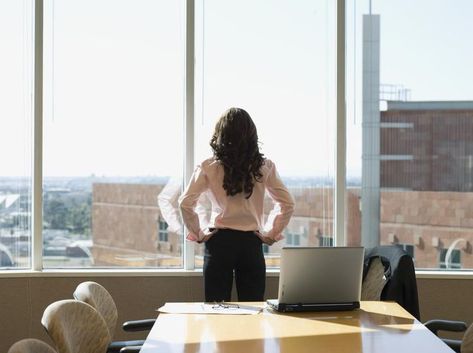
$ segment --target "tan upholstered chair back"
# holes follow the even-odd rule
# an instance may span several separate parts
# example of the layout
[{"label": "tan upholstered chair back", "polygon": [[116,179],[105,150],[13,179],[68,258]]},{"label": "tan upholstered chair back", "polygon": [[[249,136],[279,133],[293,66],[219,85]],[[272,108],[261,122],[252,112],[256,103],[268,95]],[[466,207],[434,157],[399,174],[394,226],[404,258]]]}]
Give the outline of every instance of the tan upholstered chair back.
[{"label": "tan upholstered chair back", "polygon": [[32,338],[27,338],[16,342],[12,345],[8,351],[8,353],[57,353],[51,346],[44,342],[40,340]]},{"label": "tan upholstered chair back", "polygon": [[58,353],[105,353],[111,340],[107,326],[104,320],[98,312],[90,305],[80,301],[70,299],[68,300],[62,300],[52,303],[45,310],[41,322],[44,327],[55,344]]},{"label": "tan upholstered chair back", "polygon": [[111,337],[115,336],[114,335],[118,314],[116,305],[110,293],[101,285],[95,282],[87,281],[79,284],[73,294],[74,298],[90,305],[96,309],[104,319],[106,323]]},{"label": "tan upholstered chair back", "polygon": [[381,300],[381,294],[384,287],[386,283],[386,279],[384,275],[384,266],[380,258],[376,256],[371,262],[367,273],[363,281],[362,285],[361,300],[366,301],[377,301]]},{"label": "tan upholstered chair back", "polygon": [[463,337],[461,347],[461,353],[473,353],[473,324],[471,324],[466,331]]}]

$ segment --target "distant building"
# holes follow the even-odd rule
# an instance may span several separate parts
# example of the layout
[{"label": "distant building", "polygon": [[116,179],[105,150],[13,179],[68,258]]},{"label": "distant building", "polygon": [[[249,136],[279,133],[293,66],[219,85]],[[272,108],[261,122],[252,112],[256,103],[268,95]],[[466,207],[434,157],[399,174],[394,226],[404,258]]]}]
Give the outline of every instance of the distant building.
[{"label": "distant building", "polygon": [[388,101],[386,111],[381,111],[380,138],[380,179],[381,188],[391,188],[421,191],[444,191],[467,192],[473,191],[473,101],[454,101],[444,102],[438,101],[426,102],[412,101],[408,102]]},{"label": "distant building", "polygon": [[381,190],[380,215],[380,243],[399,244],[413,254],[418,268],[473,268],[473,261],[471,245],[473,241],[473,101],[387,101],[386,110],[380,112],[380,184]]},{"label": "distant building", "polygon": [[183,265],[180,255],[182,250],[182,235],[175,233],[168,232],[163,222],[157,202],[157,198],[164,185],[104,183],[94,183],[92,189],[92,226],[93,244],[91,250],[95,266],[178,267]]},{"label": "distant building", "polygon": [[0,212],[7,212],[16,211],[15,206],[19,203],[20,199],[20,194],[0,194]]},{"label": "distant building", "polygon": [[[473,193],[459,192],[391,191],[382,190],[380,194],[381,201],[380,244],[397,244],[413,255],[417,268],[473,268],[472,246],[473,242]],[[93,184],[92,227],[93,240],[92,253],[95,266],[123,266],[178,267],[182,266],[182,235],[167,231],[166,225],[161,216],[156,200],[162,186],[158,185],[122,184]],[[333,213],[332,208],[333,196],[332,189],[314,188],[299,188],[291,190],[296,200],[296,210],[291,223],[284,232],[285,239],[270,247],[265,247],[267,266],[279,266],[279,249],[284,245],[301,246],[333,246]],[[347,191],[347,245],[352,246],[359,245],[361,240],[361,226],[360,189],[354,188]],[[196,266],[202,266],[203,245],[196,245]]]}]

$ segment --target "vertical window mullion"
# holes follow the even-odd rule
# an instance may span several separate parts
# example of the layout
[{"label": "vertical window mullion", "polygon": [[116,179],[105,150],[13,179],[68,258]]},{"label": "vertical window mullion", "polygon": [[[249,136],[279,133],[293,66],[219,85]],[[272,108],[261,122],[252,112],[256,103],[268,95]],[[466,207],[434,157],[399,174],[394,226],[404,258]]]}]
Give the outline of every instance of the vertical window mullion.
[{"label": "vertical window mullion", "polygon": [[346,116],[345,93],[346,78],[345,61],[345,0],[337,0],[337,14],[336,25],[337,29],[336,72],[336,114],[337,118],[336,131],[336,148],[335,159],[336,157],[334,208],[334,223],[335,245],[340,246],[346,245],[345,222],[346,182]]},{"label": "vertical window mullion", "polygon": [[[185,113],[184,122],[185,129],[184,148],[184,185],[188,182],[194,170],[194,124],[195,118],[194,114],[195,100],[194,84],[195,80],[194,60],[195,54],[195,0],[186,0],[185,57],[185,105],[184,109]],[[194,243],[185,241],[187,230],[184,230],[184,268],[187,270],[193,270],[195,267],[194,250]]]},{"label": "vertical window mullion", "polygon": [[43,119],[43,0],[35,0],[34,5],[34,76],[33,99],[34,118],[33,123],[33,168],[32,191],[32,270],[39,271],[43,270],[42,257],[42,173]]}]

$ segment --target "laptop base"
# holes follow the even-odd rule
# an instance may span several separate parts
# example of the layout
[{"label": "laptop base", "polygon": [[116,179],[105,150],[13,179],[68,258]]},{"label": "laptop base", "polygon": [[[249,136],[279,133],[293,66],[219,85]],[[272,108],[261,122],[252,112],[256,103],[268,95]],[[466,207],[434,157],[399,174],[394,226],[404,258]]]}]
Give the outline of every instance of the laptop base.
[{"label": "laptop base", "polygon": [[278,300],[274,299],[266,300],[270,308],[279,312],[300,312],[323,311],[348,311],[360,308],[360,302],[332,303],[296,303],[294,304],[278,303]]}]

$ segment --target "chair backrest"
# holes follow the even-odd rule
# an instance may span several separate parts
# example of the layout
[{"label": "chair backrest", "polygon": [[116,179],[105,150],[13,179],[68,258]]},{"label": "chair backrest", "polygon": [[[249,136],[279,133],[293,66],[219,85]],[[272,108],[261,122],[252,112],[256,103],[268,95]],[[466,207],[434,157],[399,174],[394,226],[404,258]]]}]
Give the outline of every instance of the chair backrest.
[{"label": "chair backrest", "polygon": [[101,285],[95,282],[87,281],[79,284],[73,294],[74,298],[90,305],[96,309],[105,321],[109,331],[110,336],[113,337],[114,335],[118,314],[116,305],[110,293]]},{"label": "chair backrest", "polygon": [[420,320],[418,297],[415,269],[412,257],[399,246],[393,245],[382,245],[373,248],[365,250],[365,266],[374,257],[379,257],[385,268],[386,283],[383,288],[381,294],[381,300],[394,300],[402,306],[416,318]]},{"label": "chair backrest", "polygon": [[461,349],[461,353],[473,353],[473,324],[471,324],[465,332],[462,340]]},{"label": "chair backrest", "polygon": [[8,353],[58,353],[50,345],[40,340],[32,338],[27,338],[16,342],[9,348]]},{"label": "chair backrest", "polygon": [[58,353],[105,353],[111,340],[108,329],[103,318],[92,306],[80,301],[70,299],[68,300],[60,300],[49,305],[45,310],[42,317],[41,322],[44,327],[55,344]]},{"label": "chair backrest", "polygon": [[385,275],[385,269],[380,257],[375,257],[371,259],[367,272],[363,280],[362,285],[361,300],[368,301],[380,301],[382,291],[387,281]]}]

